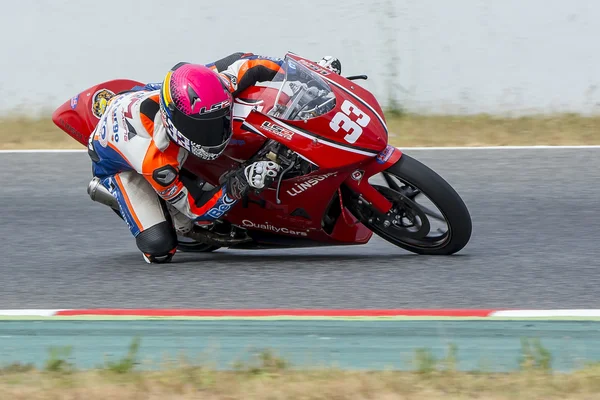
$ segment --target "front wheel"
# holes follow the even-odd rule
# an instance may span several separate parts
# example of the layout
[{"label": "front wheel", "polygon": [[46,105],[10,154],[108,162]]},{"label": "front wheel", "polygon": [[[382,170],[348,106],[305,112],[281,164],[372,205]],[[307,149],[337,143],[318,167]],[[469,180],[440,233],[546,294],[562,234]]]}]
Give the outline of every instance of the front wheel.
[{"label": "front wheel", "polygon": [[348,205],[350,209],[361,222],[376,234],[390,243],[415,253],[429,255],[449,255],[460,251],[470,240],[472,229],[471,217],[467,208],[460,196],[442,177],[420,162],[404,154],[398,162],[381,173],[385,185],[372,183],[372,186],[388,199],[394,205],[387,214],[381,214],[356,197],[352,197]]}]

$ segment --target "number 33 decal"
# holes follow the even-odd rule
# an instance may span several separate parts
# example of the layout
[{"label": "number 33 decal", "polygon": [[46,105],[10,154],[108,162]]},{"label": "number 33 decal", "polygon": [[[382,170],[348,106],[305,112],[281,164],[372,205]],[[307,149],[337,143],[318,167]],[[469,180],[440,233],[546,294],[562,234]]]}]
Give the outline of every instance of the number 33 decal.
[{"label": "number 33 decal", "polygon": [[[343,139],[352,144],[356,142],[363,132],[362,128],[366,127],[370,121],[370,117],[364,113],[348,100],[345,100],[341,107],[341,111],[334,116],[330,123],[330,128],[337,133],[341,127],[347,134]],[[354,119],[350,117],[355,116]]]}]

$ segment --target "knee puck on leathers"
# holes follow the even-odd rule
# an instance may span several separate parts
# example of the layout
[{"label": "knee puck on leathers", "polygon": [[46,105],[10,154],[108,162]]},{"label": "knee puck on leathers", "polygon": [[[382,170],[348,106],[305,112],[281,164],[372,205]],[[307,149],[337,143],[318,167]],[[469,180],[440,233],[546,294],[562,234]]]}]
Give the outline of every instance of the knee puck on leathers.
[{"label": "knee puck on leathers", "polygon": [[177,243],[177,236],[172,226],[168,221],[164,221],[144,230],[136,236],[136,243],[139,249],[144,255],[145,261],[149,263],[162,263],[171,261],[172,258],[176,251]]}]

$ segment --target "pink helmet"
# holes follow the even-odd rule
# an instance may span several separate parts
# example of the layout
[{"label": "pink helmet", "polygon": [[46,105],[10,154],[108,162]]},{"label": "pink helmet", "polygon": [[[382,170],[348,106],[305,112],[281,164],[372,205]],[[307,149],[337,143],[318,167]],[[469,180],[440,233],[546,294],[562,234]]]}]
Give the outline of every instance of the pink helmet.
[{"label": "pink helmet", "polygon": [[232,96],[219,75],[203,65],[192,64],[182,62],[174,66],[167,74],[163,82],[160,97],[160,108],[162,119],[168,134],[175,143],[183,147],[199,158],[209,160],[217,158],[223,151],[227,145],[232,135]]}]

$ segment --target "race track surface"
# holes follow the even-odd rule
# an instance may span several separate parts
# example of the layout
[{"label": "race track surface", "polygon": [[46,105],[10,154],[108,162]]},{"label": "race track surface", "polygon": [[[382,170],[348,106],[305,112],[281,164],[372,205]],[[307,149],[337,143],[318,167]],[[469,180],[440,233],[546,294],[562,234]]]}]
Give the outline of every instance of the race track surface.
[{"label": "race track surface", "polygon": [[302,249],[298,250],[241,251],[225,250],[203,255],[178,254],[175,262],[168,266],[144,264],[126,225],[106,207],[90,200],[86,192],[90,174],[90,163],[85,153],[0,154],[0,308],[95,308],[99,307],[196,308],[600,308],[600,184],[600,149],[538,149],[532,150],[411,150],[406,153],[426,163],[450,182],[463,197],[472,214],[474,227],[472,240],[458,255],[447,257],[429,257],[414,255],[376,238],[365,246]]}]

